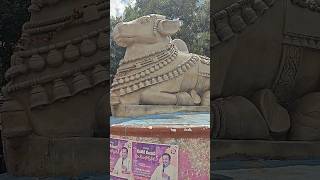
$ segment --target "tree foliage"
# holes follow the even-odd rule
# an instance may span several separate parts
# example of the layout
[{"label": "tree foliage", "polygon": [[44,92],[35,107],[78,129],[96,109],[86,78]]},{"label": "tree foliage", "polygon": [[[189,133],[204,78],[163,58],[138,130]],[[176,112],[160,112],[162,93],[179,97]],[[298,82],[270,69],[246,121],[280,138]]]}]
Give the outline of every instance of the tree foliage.
[{"label": "tree foliage", "polygon": [[27,9],[30,4],[30,0],[0,0],[0,57],[0,83],[2,87],[6,83],[4,77],[5,71],[9,68],[10,64],[10,58],[13,52],[14,46],[15,48],[16,43],[21,35],[22,26],[29,18],[29,14]]},{"label": "tree foliage", "polygon": [[[112,29],[118,22],[123,21],[130,21],[144,15],[153,14],[160,14],[165,16],[170,19],[178,18],[183,21],[183,25],[180,30],[172,37],[173,39],[177,38],[181,39],[186,42],[187,45],[190,52],[207,56],[210,56],[210,0],[136,0],[135,5],[130,5],[126,7],[124,13],[122,17],[110,17]],[[125,49],[117,46],[111,38],[110,42],[111,52],[111,74],[115,74],[118,64],[120,60],[124,55]]]}]

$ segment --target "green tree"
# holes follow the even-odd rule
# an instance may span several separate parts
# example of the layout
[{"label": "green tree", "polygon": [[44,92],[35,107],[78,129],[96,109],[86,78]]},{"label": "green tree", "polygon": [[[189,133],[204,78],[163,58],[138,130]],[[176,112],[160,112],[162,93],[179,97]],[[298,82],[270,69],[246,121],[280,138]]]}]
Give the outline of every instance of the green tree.
[{"label": "green tree", "polygon": [[9,68],[10,64],[10,58],[13,52],[15,46],[18,40],[21,35],[22,25],[28,20],[30,15],[27,10],[30,4],[30,0],[0,0],[0,57],[0,85],[3,86],[6,82],[4,76],[5,71]]},{"label": "green tree", "polygon": [[[116,45],[115,41],[112,40],[112,36],[110,36],[110,58],[111,56],[110,65],[110,72],[111,76],[115,74],[118,67],[119,62],[122,57],[123,57],[125,52],[125,48],[120,47]],[[111,17],[110,20],[110,25],[111,27],[110,32],[112,32],[115,25],[121,21],[121,18],[119,17]]]},{"label": "green tree", "polygon": [[[124,12],[123,17],[111,17],[111,27],[113,28],[116,23],[122,21],[130,21],[144,15],[153,14],[160,14],[165,16],[170,19],[179,18],[183,21],[183,25],[178,33],[177,33],[172,37],[173,39],[177,38],[181,39],[186,42],[187,45],[190,52],[203,55],[210,56],[210,0],[136,0],[136,4],[132,6],[130,5],[126,7]],[[119,47],[111,41],[111,62],[111,73],[114,74],[120,60],[124,55],[124,49]]]}]

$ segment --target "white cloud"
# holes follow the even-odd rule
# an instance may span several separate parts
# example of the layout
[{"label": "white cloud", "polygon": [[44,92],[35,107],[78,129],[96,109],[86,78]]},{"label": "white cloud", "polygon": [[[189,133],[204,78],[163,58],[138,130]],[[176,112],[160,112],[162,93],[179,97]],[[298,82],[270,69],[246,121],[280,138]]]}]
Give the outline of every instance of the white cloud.
[{"label": "white cloud", "polygon": [[113,16],[122,16],[126,6],[128,6],[130,4],[135,4],[135,0],[110,0],[110,15]]}]

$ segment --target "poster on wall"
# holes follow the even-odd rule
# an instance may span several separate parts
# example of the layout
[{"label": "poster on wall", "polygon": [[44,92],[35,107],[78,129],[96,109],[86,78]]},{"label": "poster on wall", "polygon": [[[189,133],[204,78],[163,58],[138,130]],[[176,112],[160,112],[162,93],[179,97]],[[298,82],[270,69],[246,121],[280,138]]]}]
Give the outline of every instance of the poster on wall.
[{"label": "poster on wall", "polygon": [[153,144],[144,143],[136,142],[132,142],[132,169],[133,175],[135,180],[178,180],[178,146],[173,145]]},{"label": "poster on wall", "polygon": [[111,179],[116,180],[125,180],[132,179],[133,174],[132,173],[132,142],[127,140],[117,139],[110,138],[110,171]]}]

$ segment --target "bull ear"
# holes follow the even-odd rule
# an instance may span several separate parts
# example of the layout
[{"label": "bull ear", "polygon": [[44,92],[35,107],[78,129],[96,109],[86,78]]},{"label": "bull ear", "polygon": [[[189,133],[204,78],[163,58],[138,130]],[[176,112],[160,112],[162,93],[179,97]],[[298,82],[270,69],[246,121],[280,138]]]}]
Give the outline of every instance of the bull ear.
[{"label": "bull ear", "polygon": [[159,33],[163,35],[171,35],[176,33],[180,28],[182,24],[182,21],[178,20],[162,20],[159,22],[158,29]]}]

